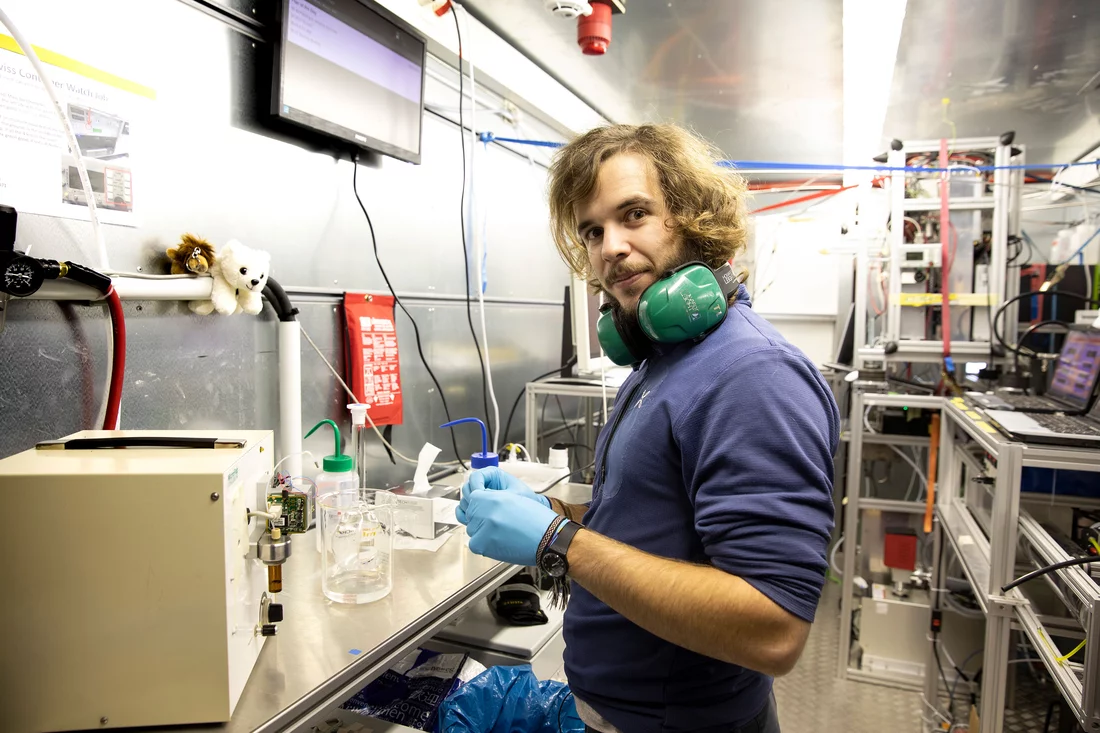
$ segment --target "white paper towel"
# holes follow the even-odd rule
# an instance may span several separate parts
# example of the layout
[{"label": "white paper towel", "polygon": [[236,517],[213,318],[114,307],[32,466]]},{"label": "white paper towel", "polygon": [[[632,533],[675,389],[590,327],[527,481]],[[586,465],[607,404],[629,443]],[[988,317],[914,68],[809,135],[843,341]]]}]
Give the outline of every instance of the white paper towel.
[{"label": "white paper towel", "polygon": [[420,495],[425,494],[431,489],[428,479],[428,474],[431,466],[441,451],[441,449],[429,443],[425,443],[418,456],[418,460],[417,467],[414,474],[414,481],[412,491],[412,495]]}]

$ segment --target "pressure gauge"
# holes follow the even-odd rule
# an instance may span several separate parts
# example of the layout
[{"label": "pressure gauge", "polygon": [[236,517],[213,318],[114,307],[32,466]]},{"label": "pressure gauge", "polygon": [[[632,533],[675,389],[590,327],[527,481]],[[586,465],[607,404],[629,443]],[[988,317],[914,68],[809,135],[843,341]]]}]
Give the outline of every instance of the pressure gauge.
[{"label": "pressure gauge", "polygon": [[18,256],[8,261],[2,272],[2,280],[3,290],[13,296],[26,297],[36,292],[41,286],[44,280],[44,269],[38,261],[32,258],[23,256]]}]

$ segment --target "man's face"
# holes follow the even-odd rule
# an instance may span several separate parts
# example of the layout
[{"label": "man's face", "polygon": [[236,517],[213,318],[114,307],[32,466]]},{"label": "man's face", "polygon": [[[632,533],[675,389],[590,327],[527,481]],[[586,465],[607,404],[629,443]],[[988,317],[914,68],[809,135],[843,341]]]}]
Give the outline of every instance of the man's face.
[{"label": "man's face", "polygon": [[609,158],[600,167],[595,191],[591,197],[577,206],[578,235],[587,248],[591,268],[606,293],[628,313],[635,313],[640,296],[661,274],[683,262],[684,246],[666,225],[668,213],[656,173],[650,163],[642,156],[631,153],[621,153]]}]

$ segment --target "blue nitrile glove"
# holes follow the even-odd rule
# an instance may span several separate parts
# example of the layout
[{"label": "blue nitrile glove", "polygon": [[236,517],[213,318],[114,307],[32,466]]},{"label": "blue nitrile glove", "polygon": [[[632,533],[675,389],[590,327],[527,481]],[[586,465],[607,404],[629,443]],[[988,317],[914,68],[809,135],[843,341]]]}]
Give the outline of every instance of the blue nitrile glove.
[{"label": "blue nitrile glove", "polygon": [[464,516],[471,493],[478,490],[496,490],[508,492],[534,500],[546,507],[552,506],[546,497],[536,493],[521,480],[497,467],[489,467],[473,471],[467,478],[462,487],[460,504],[456,510],[456,515],[460,522],[465,523]]},{"label": "blue nitrile glove", "polygon": [[466,524],[470,550],[474,553],[504,562],[526,566],[535,566],[538,548],[548,527],[559,517],[553,510],[520,494],[504,491],[479,490],[471,493],[464,516],[458,519]]}]

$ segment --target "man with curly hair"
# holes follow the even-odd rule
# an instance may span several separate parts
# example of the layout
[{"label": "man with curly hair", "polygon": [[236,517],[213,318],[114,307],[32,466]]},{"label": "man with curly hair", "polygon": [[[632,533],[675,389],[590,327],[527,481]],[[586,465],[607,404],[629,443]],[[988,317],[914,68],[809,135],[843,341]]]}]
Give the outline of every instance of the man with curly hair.
[{"label": "man with curly hair", "polygon": [[676,344],[651,343],[638,325],[638,298],[668,271],[693,261],[717,270],[744,248],[746,237],[746,185],[734,171],[716,164],[719,155],[695,135],[672,125],[614,126],[590,130],[559,151],[550,170],[549,194],[552,236],[564,260],[611,304],[627,341],[644,345],[645,353],[618,393],[613,418],[598,438],[592,503],[578,507],[540,496],[495,468],[473,473],[465,486],[458,516],[466,523],[472,551],[499,559],[568,573],[574,587],[565,618],[566,670],[582,718],[590,730],[606,733],[708,732],[778,733],[779,726],[772,688],[773,676],[789,673],[803,650],[824,582],[827,544],[832,527],[833,455],[838,442],[839,416],[830,391],[812,362],[753,311],[743,285],[730,299],[726,319],[703,338]]}]

